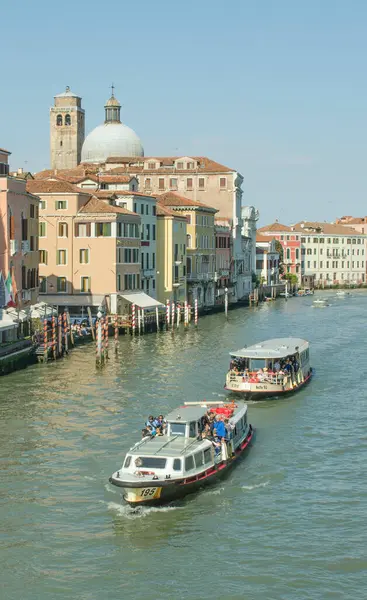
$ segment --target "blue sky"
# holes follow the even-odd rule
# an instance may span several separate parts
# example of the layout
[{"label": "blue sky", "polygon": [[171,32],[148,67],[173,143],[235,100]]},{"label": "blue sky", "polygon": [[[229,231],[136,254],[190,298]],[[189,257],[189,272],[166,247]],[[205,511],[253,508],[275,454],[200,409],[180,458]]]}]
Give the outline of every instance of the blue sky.
[{"label": "blue sky", "polygon": [[254,204],[260,211],[262,225],[277,219],[291,223],[299,219],[330,220],[343,214],[365,215],[367,136],[367,2],[362,0],[229,0],[225,3],[217,0],[186,0],[180,3],[165,0],[103,3],[83,0],[54,3],[41,0],[15,0],[2,6],[1,42],[8,55],[2,70],[0,101],[0,146],[12,151],[11,168],[21,166],[33,171],[49,167],[49,110],[54,96],[68,85],[83,98],[88,132],[104,119],[103,107],[113,80],[116,94],[123,106],[122,119],[142,138],[146,155],[205,155],[239,170],[244,176],[244,204]]}]

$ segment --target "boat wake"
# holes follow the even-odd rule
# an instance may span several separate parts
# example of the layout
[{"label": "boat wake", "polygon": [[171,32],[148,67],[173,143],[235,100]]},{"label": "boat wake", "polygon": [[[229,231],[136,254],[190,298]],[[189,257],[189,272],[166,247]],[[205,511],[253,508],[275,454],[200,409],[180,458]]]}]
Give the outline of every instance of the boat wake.
[{"label": "boat wake", "polygon": [[158,507],[145,507],[141,506],[134,508],[130,507],[130,506],[113,502],[109,502],[107,505],[108,509],[127,519],[131,519],[147,517],[153,513],[162,513],[174,510],[178,510],[184,508],[181,506],[177,506],[173,505]]},{"label": "boat wake", "polygon": [[270,484],[270,481],[266,481],[258,484],[250,485],[245,485],[241,486],[243,490],[250,491],[251,491],[258,488],[263,488]]}]

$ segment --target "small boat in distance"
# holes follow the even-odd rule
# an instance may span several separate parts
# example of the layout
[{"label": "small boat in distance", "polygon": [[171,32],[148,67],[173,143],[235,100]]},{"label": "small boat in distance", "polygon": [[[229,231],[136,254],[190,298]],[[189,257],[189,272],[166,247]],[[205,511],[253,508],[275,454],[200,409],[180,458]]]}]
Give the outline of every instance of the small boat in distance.
[{"label": "small boat in distance", "polygon": [[298,390],[308,382],[312,375],[312,369],[310,365],[309,350],[309,343],[305,340],[298,338],[278,338],[264,341],[254,345],[230,352],[231,361],[229,370],[226,377],[225,389],[230,391],[244,394],[252,398],[262,398],[272,396],[278,396]]},{"label": "small boat in distance", "polygon": [[297,289],[296,296],[306,296],[313,295],[314,293],[314,291],[312,289],[308,288],[302,288],[298,290]]},{"label": "small boat in distance", "polygon": [[324,308],[330,306],[329,302],[325,299],[317,299],[313,301],[313,307],[320,308]]},{"label": "small boat in distance", "polygon": [[[147,436],[133,446],[127,453],[121,468],[108,479],[110,483],[125,490],[124,500],[132,506],[162,504],[185,496],[224,477],[229,470],[244,454],[252,439],[254,433],[252,427],[247,421],[247,406],[244,402],[232,403],[220,401],[204,402],[189,402],[169,413],[166,417],[166,434],[159,436]],[[208,414],[215,415],[218,422],[226,418],[226,433],[218,442],[207,436],[204,423],[209,418]]]},{"label": "small boat in distance", "polygon": [[344,290],[340,290],[336,292],[336,296],[338,297],[342,297],[343,298],[347,296],[350,296],[351,295],[350,292],[348,292]]}]

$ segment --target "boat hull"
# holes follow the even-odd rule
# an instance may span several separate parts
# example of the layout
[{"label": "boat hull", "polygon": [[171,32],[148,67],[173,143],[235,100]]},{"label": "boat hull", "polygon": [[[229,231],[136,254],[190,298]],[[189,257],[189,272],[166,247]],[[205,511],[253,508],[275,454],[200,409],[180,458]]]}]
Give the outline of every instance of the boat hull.
[{"label": "boat hull", "polygon": [[235,387],[223,386],[227,391],[242,395],[246,398],[257,399],[262,399],[271,398],[277,396],[282,396],[296,392],[309,383],[313,374],[312,369],[306,378],[305,376],[305,380],[296,386],[284,389],[284,386],[265,383],[251,383],[247,384],[247,388],[243,387],[233,388]]},{"label": "boat hull", "polygon": [[124,489],[125,493],[123,497],[124,501],[132,507],[136,507],[141,505],[148,506],[153,506],[162,505],[183,498],[188,495],[196,492],[203,488],[213,484],[227,476],[231,468],[237,464],[244,456],[254,437],[254,429],[250,426],[250,431],[241,445],[232,457],[210,469],[201,475],[178,480],[174,482],[164,481],[160,481],[158,485],[153,481],[148,484],[143,482],[140,486],[128,487],[122,482],[112,481],[111,477],[109,482]]}]

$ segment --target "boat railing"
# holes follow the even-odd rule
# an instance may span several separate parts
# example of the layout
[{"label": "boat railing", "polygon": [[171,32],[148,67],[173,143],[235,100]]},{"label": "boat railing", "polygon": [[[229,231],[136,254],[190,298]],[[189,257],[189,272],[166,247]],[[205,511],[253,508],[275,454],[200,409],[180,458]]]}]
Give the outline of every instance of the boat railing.
[{"label": "boat railing", "polygon": [[294,383],[300,383],[303,379],[302,374],[302,370],[300,369],[296,372],[291,372],[290,374],[283,372],[272,372],[268,371],[264,373],[259,377],[259,371],[249,372],[246,376],[245,372],[241,373],[230,372],[230,381],[238,380],[238,379],[245,383],[268,383],[272,385],[286,385],[290,381]]}]

